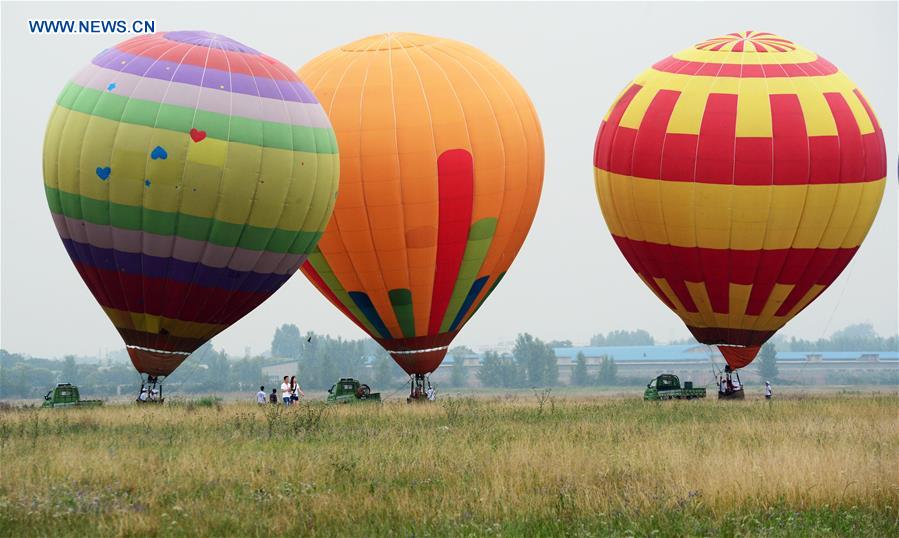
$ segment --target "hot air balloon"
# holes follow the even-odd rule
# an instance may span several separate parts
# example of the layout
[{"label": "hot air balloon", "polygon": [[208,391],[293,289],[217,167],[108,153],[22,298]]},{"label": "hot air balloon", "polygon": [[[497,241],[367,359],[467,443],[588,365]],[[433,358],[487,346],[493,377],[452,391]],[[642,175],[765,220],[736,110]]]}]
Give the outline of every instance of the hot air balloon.
[{"label": "hot air balloon", "polygon": [[298,70],[328,112],[340,145],[341,187],[333,218],[302,271],[336,307],[384,347],[413,380],[410,399],[422,397],[426,376],[439,366],[452,340],[502,279],[523,242],[536,211],[543,178],[543,142],[537,115],[525,91],[504,67],[474,47],[454,40],[407,33],[392,33],[368,37],[324,53]]},{"label": "hot air balloon", "polygon": [[52,113],[45,136],[43,162],[46,195],[56,228],[77,270],[126,343],[133,366],[153,384],[172,373],[190,353],[258,306],[292,275],[314,247],[330,217],[336,195],[339,165],[336,140],[326,115],[309,89],[282,63],[223,35],[196,31],[178,31],[139,36],[101,52],[65,86]]},{"label": "hot air balloon", "polygon": [[595,182],[602,213],[617,246],[644,283],[682,319],[699,343],[718,346],[731,370],[750,364],[764,342],[826,289],[853,258],[875,217],[885,184],[886,166],[883,133],[871,107],[860,90],[830,62],[788,40],[767,32],[745,31],[710,39],[664,59],[642,73],[622,91],[601,124],[594,151]]}]

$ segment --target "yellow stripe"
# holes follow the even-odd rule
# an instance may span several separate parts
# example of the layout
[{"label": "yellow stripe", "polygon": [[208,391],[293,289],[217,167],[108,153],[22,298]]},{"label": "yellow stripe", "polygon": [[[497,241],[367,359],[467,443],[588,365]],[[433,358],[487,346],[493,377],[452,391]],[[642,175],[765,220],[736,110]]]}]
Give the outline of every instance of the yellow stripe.
[{"label": "yellow stripe", "polygon": [[225,329],[227,325],[201,323],[179,320],[142,313],[130,312],[107,307],[102,307],[117,328],[130,329],[151,333],[159,333],[161,329],[165,329],[171,336],[187,338],[207,338]]},{"label": "yellow stripe", "polygon": [[[51,137],[60,145],[45,152],[45,183],[66,192],[113,203],[167,212],[178,212],[203,218],[215,218],[225,222],[269,228],[275,226],[288,231],[300,230],[309,208],[322,206],[318,201],[322,196],[330,196],[337,178],[339,163],[337,154],[320,154],[262,147],[207,138],[200,143],[193,143],[188,134],[118,122],[73,111],[64,112],[57,105],[51,118],[47,134],[64,132]],[[158,145],[166,149],[168,156],[166,160],[149,158],[150,149]],[[113,173],[106,182],[96,176],[96,167],[109,166]],[[305,210],[282,213],[285,201]],[[144,183],[148,179],[152,182],[149,188]]]},{"label": "yellow stripe", "polygon": [[601,208],[608,227],[614,235],[681,247],[695,247],[746,250],[796,248],[852,248],[860,245],[877,212],[885,185],[885,178],[877,181],[858,183],[801,185],[724,185],[635,178],[595,169],[595,180]]},{"label": "yellow stripe", "polygon": [[816,54],[798,46],[795,50],[784,52],[769,52],[755,54],[754,48],[747,43],[746,47],[753,50],[745,50],[746,54],[741,53],[714,51],[689,48],[674,54],[675,58],[686,61],[708,63],[735,64],[789,64],[813,62],[818,58]]},{"label": "yellow stripe", "polygon": [[738,94],[736,122],[736,137],[761,137],[770,138],[772,134],[772,120],[769,93],[765,79],[741,79]]}]

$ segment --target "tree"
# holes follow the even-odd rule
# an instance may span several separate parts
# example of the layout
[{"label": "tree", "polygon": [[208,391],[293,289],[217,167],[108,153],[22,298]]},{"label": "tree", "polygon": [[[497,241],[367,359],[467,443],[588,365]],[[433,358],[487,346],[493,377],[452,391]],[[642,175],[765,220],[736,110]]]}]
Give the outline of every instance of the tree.
[{"label": "tree", "polygon": [[290,358],[299,358],[304,341],[297,326],[292,324],[284,324],[275,330],[271,346],[271,353],[273,357]]},{"label": "tree", "polygon": [[585,356],[582,352],[578,352],[576,359],[576,365],[572,372],[571,385],[576,386],[585,386],[589,384],[589,376],[587,368]]},{"label": "tree", "polygon": [[78,372],[78,368],[76,364],[73,356],[70,355],[65,357],[63,367],[60,374],[60,382],[77,384],[78,380],[77,376]]},{"label": "tree", "polygon": [[569,348],[573,347],[571,340],[552,340],[547,343],[547,346],[552,349],[557,348]]},{"label": "tree", "polygon": [[758,367],[759,375],[766,380],[773,380],[778,378],[778,370],[776,362],[776,348],[774,344],[769,342],[762,346],[759,356]]},{"label": "tree", "polygon": [[385,353],[383,352],[378,354],[373,364],[374,374],[374,382],[378,387],[385,388],[391,385],[393,381],[393,375],[394,373],[392,368],[393,360]]},{"label": "tree", "polygon": [[450,384],[454,387],[462,387],[466,386],[468,374],[466,365],[464,364],[465,356],[460,354],[454,354],[454,361],[450,373]]},{"label": "tree", "polygon": [[610,331],[607,335],[597,334],[592,337],[590,342],[591,346],[624,346],[655,345],[653,337],[645,330],[639,329],[632,331],[620,330]]},{"label": "tree", "polygon": [[485,353],[481,366],[478,371],[477,375],[481,384],[487,387],[496,387],[503,386],[503,367],[499,354],[493,351],[489,351]]},{"label": "tree", "polygon": [[617,380],[617,365],[616,365],[613,357],[602,356],[601,360],[600,367],[597,377],[597,384],[606,386],[615,384]]}]

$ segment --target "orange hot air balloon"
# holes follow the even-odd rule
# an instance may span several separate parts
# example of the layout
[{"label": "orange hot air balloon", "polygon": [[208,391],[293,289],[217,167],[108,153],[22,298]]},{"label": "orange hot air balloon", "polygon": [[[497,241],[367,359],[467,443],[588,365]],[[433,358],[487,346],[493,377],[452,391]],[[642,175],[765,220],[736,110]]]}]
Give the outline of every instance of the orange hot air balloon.
[{"label": "orange hot air balloon", "polygon": [[605,221],[624,257],[653,292],[683,320],[698,342],[718,345],[731,369],[750,364],[762,344],[835,281],[857,251],[876,215],[885,185],[886,167],[883,133],[870,105],[858,88],[830,62],[788,40],[769,33],[748,30],[708,40],[656,63],[625,88],[605,117],[596,140],[594,159],[596,189]]},{"label": "orange hot air balloon", "polygon": [[481,51],[458,41],[416,34],[392,33],[368,37],[321,54],[298,71],[323,105],[336,132],[340,152],[341,184],[334,215],[316,249],[301,270],[334,305],[380,343],[407,372],[420,378],[437,368],[456,334],[481,305],[509,268],[529,230],[540,196],[544,166],[542,134],[536,113],[525,91],[507,70]]}]

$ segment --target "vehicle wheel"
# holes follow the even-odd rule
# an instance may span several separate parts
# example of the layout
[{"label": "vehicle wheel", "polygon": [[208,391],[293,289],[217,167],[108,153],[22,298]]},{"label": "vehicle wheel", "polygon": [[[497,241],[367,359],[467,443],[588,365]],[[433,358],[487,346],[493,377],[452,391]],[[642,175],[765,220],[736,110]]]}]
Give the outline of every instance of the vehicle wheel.
[{"label": "vehicle wheel", "polygon": [[357,399],[367,399],[370,395],[371,391],[369,386],[365,384],[361,384],[358,388],[356,392]]}]

